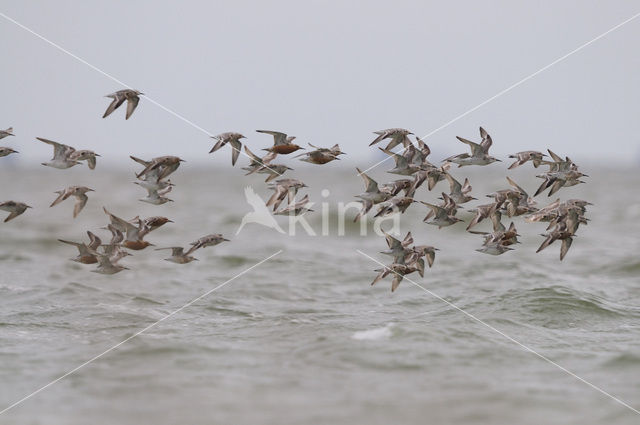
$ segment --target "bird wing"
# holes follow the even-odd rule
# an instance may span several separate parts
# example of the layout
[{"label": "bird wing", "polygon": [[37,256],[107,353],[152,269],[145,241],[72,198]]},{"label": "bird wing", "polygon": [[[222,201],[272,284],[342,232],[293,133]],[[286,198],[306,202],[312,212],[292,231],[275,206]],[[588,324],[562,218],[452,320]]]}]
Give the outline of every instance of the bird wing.
[{"label": "bird wing", "polygon": [[212,137],[218,140],[209,152],[210,153],[212,153],[216,151],[222,147],[227,143],[227,141],[221,138],[219,138],[219,136]]},{"label": "bird wing", "polygon": [[471,141],[458,136],[456,136],[457,139],[462,142],[468,145],[471,149],[471,155],[474,156],[481,156],[485,153],[481,145]]},{"label": "bird wing", "polygon": [[285,145],[290,143],[288,142],[287,141],[287,135],[284,133],[279,132],[275,131],[261,130],[255,130],[258,132],[272,135],[274,138],[274,146]]},{"label": "bird wing", "polygon": [[445,173],[445,177],[448,181],[450,186],[450,192],[453,193],[462,193],[462,185],[454,178],[448,173]]},{"label": "bird wing", "polygon": [[232,151],[232,166],[235,165],[241,151],[242,145],[242,143],[237,139],[233,139],[229,142],[233,150]]},{"label": "bird wing", "polygon": [[95,169],[97,160],[95,155],[91,155],[87,160],[88,166],[91,170]]},{"label": "bird wing", "polygon": [[54,151],[54,155],[53,159],[66,159],[68,155],[75,151],[75,149],[67,145],[63,144],[50,140],[38,137],[36,139],[43,142],[53,146]]},{"label": "bird wing", "polygon": [[150,161],[146,161],[136,157],[132,156],[130,156],[131,159],[140,164],[146,167],[152,162]]},{"label": "bird wing", "polygon": [[562,261],[566,255],[573,242],[573,238],[572,237],[568,237],[564,239],[563,238],[562,242],[560,254],[560,260]]},{"label": "bird wing", "polygon": [[120,243],[124,240],[124,236],[121,230],[119,229],[115,226],[111,224],[110,223],[107,227],[111,232],[112,233],[112,237],[110,243],[111,244],[115,245]]},{"label": "bird wing", "polygon": [[103,116],[104,119],[108,116],[119,107],[120,107],[125,100],[125,97],[117,94],[118,93],[115,93],[106,97],[111,97],[114,99],[113,100],[108,107],[105,112]]},{"label": "bird wing", "polygon": [[88,199],[87,195],[86,194],[82,194],[80,195],[76,195],[76,201],[74,206],[73,217],[76,218],[78,214],[79,214],[86,204]]},{"label": "bird wing", "polygon": [[268,208],[269,207],[273,205],[274,212],[276,210],[284,198],[286,194],[289,190],[283,186],[279,185],[276,185],[274,189],[275,191],[274,193],[265,204]]},{"label": "bird wing", "polygon": [[60,190],[62,191],[57,191],[54,193],[58,193],[58,197],[51,203],[50,207],[52,207],[58,204],[64,200],[66,199],[65,195],[67,192],[67,190]]},{"label": "bird wing", "polygon": [[88,247],[93,250],[97,249],[102,243],[101,239],[95,235],[95,234],[90,231],[87,231],[87,234],[90,239],[90,243],[89,243]]},{"label": "bird wing", "polygon": [[356,168],[360,176],[364,179],[366,190],[366,192],[377,192],[378,190],[378,185],[376,181],[371,178],[363,172],[358,168]]},{"label": "bird wing", "polygon": [[130,115],[131,116],[138,105],[140,99],[138,96],[134,96],[127,99],[127,106],[126,115],[125,119],[129,119]]},{"label": "bird wing", "polygon": [[516,188],[527,198],[529,197],[526,191],[516,183],[508,176],[505,178],[508,180],[509,184]]},{"label": "bird wing", "polygon": [[385,232],[384,231],[385,239],[389,248],[392,249],[399,247],[402,247],[402,242],[391,235]]},{"label": "bird wing", "polygon": [[394,280],[393,278],[391,290],[393,292],[396,290],[400,283],[403,279],[403,275],[399,274],[400,273],[395,273]]},{"label": "bird wing", "polygon": [[481,127],[479,129],[482,140],[481,144],[480,144],[485,154],[488,154],[489,149],[492,145],[492,139],[490,135]]},{"label": "bird wing", "polygon": [[393,152],[383,148],[379,148],[380,150],[393,158],[396,164],[396,168],[406,168],[408,164],[408,162],[407,158],[401,155],[399,155]]}]

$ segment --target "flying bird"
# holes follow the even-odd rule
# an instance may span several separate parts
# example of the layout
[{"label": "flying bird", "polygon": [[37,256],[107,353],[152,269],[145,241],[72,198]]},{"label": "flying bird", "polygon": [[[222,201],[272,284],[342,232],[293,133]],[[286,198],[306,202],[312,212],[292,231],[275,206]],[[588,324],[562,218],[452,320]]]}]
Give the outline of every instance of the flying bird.
[{"label": "flying bird", "polygon": [[112,101],[104,113],[103,118],[106,118],[108,116],[118,108],[126,101],[127,101],[126,119],[128,120],[133,113],[137,106],[139,102],[140,98],[139,96],[145,94],[136,90],[130,89],[124,89],[104,96],[113,99]]},{"label": "flying bird", "polygon": [[84,186],[71,186],[67,188],[56,192],[59,196],[54,200],[50,206],[52,207],[58,204],[72,196],[76,198],[73,213],[73,218],[76,218],[78,214],[82,211],[88,200],[86,193],[94,190]]}]

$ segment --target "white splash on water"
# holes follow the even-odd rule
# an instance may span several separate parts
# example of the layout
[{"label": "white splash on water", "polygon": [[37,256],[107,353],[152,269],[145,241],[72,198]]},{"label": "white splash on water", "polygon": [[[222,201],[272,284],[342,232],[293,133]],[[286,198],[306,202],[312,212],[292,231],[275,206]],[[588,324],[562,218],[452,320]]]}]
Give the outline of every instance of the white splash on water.
[{"label": "white splash on water", "polygon": [[392,334],[391,329],[393,327],[393,323],[385,325],[384,327],[361,331],[356,332],[352,335],[352,339],[359,340],[376,340],[389,338]]}]

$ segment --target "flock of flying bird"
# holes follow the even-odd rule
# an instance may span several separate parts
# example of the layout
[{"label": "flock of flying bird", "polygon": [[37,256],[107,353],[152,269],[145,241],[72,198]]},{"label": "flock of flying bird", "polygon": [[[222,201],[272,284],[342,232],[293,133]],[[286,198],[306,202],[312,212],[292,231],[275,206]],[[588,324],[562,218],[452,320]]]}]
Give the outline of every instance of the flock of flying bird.
[{"label": "flock of flying bird", "polygon": [[[395,160],[395,167],[387,172],[405,177],[382,185],[357,168],[365,183],[365,192],[357,196],[363,205],[354,221],[358,221],[377,205],[376,217],[405,212],[413,203],[420,202],[430,210],[423,221],[440,229],[464,221],[456,216],[460,205],[476,199],[470,195],[472,188],[467,178],[462,184],[450,174],[451,164],[484,166],[500,160],[490,155],[491,136],[480,126],[480,144],[457,136],[459,141],[469,146],[471,153],[463,153],[444,159],[441,166],[434,165],[427,159],[431,152],[427,144],[417,136],[414,145],[409,136],[414,134],[406,129],[395,128],[374,132],[377,136],[370,146],[388,140],[387,146],[379,149]],[[547,232],[537,253],[557,240],[561,241],[560,260],[565,257],[580,224],[586,224],[585,212],[589,202],[573,199],[561,203],[559,199],[543,208],[537,209],[534,197],[549,189],[549,197],[562,188],[584,183],[581,178],[586,177],[569,157],[562,158],[548,149],[549,156],[538,151],[525,151],[509,156],[515,160],[508,168],[513,169],[530,161],[536,169],[542,165],[550,167],[548,172],[536,176],[544,180],[532,197],[508,176],[509,187],[488,195],[493,201],[468,211],[476,213],[465,230],[483,236],[483,245],[476,251],[497,256],[513,249],[519,235],[512,221],[507,229],[502,222],[502,216],[514,217],[524,215],[527,222],[548,222]],[[128,250],[140,250],[152,245],[143,238],[149,233],[172,220],[161,216],[123,220],[102,207],[110,222],[104,229],[111,231],[111,240],[106,244],[91,231],[87,231],[89,243],[59,240],[78,248],[78,256],[71,260],[84,264],[98,264],[95,273],[112,274],[128,269],[118,262],[129,254]],[[288,155],[304,148],[294,143],[295,137],[276,131],[256,130],[273,137],[273,144],[261,158],[244,145],[244,151],[251,163],[242,169],[249,174],[265,174],[268,185],[274,192],[266,203],[278,215],[299,215],[310,211],[308,194],[296,201],[297,192],[306,186],[302,181],[292,178],[278,178],[292,168],[272,162],[280,155]],[[395,290],[405,275],[417,272],[423,277],[426,263],[432,267],[437,249],[426,245],[413,245],[413,238],[410,231],[402,241],[385,232],[388,250],[381,252],[393,257],[393,263],[380,269],[372,285],[390,274],[394,275],[391,290]],[[147,196],[139,200],[158,206],[172,200],[166,197],[174,185],[168,177],[178,169],[183,160],[175,156],[164,156],[146,160],[130,156],[133,160],[144,168],[136,174],[136,184],[147,190]],[[89,168],[94,170],[98,154],[90,150],[79,150],[67,145],[38,137],[39,141],[53,146],[53,158],[41,165],[64,170],[86,161]],[[216,245],[228,240],[220,234],[210,234],[192,242],[188,249],[178,246],[158,249],[170,249],[172,253],[166,260],[181,264],[197,260],[192,254],[198,249]],[[113,99],[102,117],[107,117],[127,101],[126,120],[131,117],[143,93],[126,88],[106,96]],[[309,163],[321,165],[337,160],[344,154],[337,143],[328,149],[309,144],[312,149],[296,156]],[[87,193],[94,190],[84,186],[72,186],[58,191],[51,208],[72,196],[76,199],[72,217],[76,218],[88,201]],[[235,165],[243,147],[241,141],[246,136],[235,132],[226,132],[213,137],[216,141],[209,153],[215,152],[227,145],[231,147],[231,164]],[[424,183],[429,192],[444,179],[449,183],[449,194],[443,192],[438,205],[413,199],[417,191]],[[0,203],[0,209],[10,213],[4,221],[10,221],[31,207],[22,202],[7,201]],[[470,230],[485,219],[490,219],[493,232]],[[0,158],[18,152],[8,147],[0,147]],[[0,139],[14,135],[12,128],[0,131]],[[395,152],[391,149],[401,145],[403,149]],[[286,197],[287,205],[279,209]]]},{"label": "flock of flying bird", "polygon": [[[458,154],[444,159],[442,166],[436,166],[427,160],[431,149],[417,136],[415,145],[408,136],[414,134],[405,129],[395,128],[379,131],[371,146],[388,139],[388,145],[380,150],[394,159],[395,167],[387,172],[407,177],[381,185],[359,169],[358,173],[365,181],[365,192],[357,196],[362,201],[362,208],[355,220],[357,221],[377,204],[376,217],[405,212],[412,203],[420,202],[430,210],[423,221],[440,229],[464,221],[456,216],[460,205],[476,199],[470,195],[472,188],[467,178],[462,184],[450,174],[451,164],[458,164],[458,168],[471,165],[484,166],[500,160],[490,155],[489,150],[493,143],[490,135],[480,126],[480,144],[457,136],[459,141],[469,146],[471,152]],[[568,157],[562,158],[548,149],[549,156],[538,151],[524,151],[509,156],[515,160],[507,169],[513,169],[530,161],[536,169],[542,165],[550,167],[548,172],[536,176],[544,180],[532,197],[510,177],[505,177],[511,187],[486,195],[494,201],[471,209],[474,214],[466,229],[470,233],[483,235],[483,244],[477,251],[492,255],[500,255],[512,249],[512,245],[519,243],[517,229],[512,221],[508,228],[502,223],[503,214],[509,217],[524,216],[526,222],[548,222],[547,233],[543,234],[544,240],[536,252],[543,250],[557,240],[561,240],[560,261],[567,254],[579,225],[588,223],[585,217],[586,208],[591,203],[578,199],[571,199],[565,202],[556,201],[538,210],[534,197],[549,189],[549,197],[562,188],[584,183],[580,178],[589,176],[578,171],[578,166]],[[405,275],[416,272],[423,278],[426,258],[429,268],[434,263],[436,247],[424,245],[413,245],[413,238],[410,231],[402,241],[385,232],[388,249],[380,253],[392,256],[394,262],[378,270],[372,285],[391,274],[393,278],[391,290],[395,291]],[[442,192],[440,205],[414,200],[417,189],[425,183],[430,192],[439,182],[445,180],[449,183],[450,194]],[[489,232],[471,230],[486,218],[491,221],[493,230]],[[404,146],[401,151],[394,153],[391,149],[400,145]]]},{"label": "flock of flying bird", "polygon": [[[122,258],[131,255],[127,250],[141,250],[154,245],[143,239],[148,233],[172,221],[166,217],[158,216],[144,218],[136,217],[127,221],[102,208],[111,222],[103,229],[111,231],[111,240],[106,244],[91,231],[87,231],[89,242],[58,241],[77,247],[78,255],[71,260],[83,264],[97,264],[97,268],[91,271],[103,274],[114,274],[129,268],[118,264]],[[147,190],[147,196],[139,200],[155,205],[161,205],[172,200],[166,196],[174,186],[168,177],[178,169],[183,160],[175,156],[162,156],[146,161],[131,155],[131,159],[144,168],[136,174],[136,184]],[[244,146],[245,154],[252,160],[246,168],[247,175],[255,173],[267,175],[266,182],[270,182],[291,168],[281,164],[271,163],[277,156],[290,154],[304,148],[292,143],[295,137],[274,131],[256,130],[274,137],[274,145],[264,150],[269,151],[262,159]],[[275,192],[266,204],[273,207],[275,215],[299,215],[311,210],[305,206],[309,203],[308,194],[299,201],[295,201],[296,192],[307,185],[296,179],[280,179],[268,185]],[[36,139],[51,146],[53,150],[53,158],[42,165],[58,169],[67,169],[86,161],[89,168],[93,170],[96,166],[98,154],[90,150],[77,150],[70,146],[37,136]],[[220,234],[210,234],[197,239],[186,249],[180,245],[157,250],[171,250],[171,256],[165,260],[184,265],[198,259],[191,255],[198,249],[217,245],[228,240]],[[129,119],[135,110],[143,93],[129,88],[107,95],[112,101],[103,115],[104,119],[126,102],[127,104],[125,119]],[[71,197],[76,198],[72,217],[77,218],[89,200],[87,193],[94,190],[84,186],[71,186],[55,192],[58,196],[49,207],[55,206]],[[343,153],[337,144],[330,148],[319,148],[310,144],[313,150],[297,156],[303,161],[315,164],[324,164],[338,159]],[[214,152],[228,144],[232,147],[232,166],[241,154],[243,134],[228,131],[213,137],[217,141],[209,153]],[[0,203],[0,210],[10,212],[3,222],[11,221],[31,207],[25,203],[11,200]],[[8,147],[0,147],[0,158],[19,152]],[[14,135],[12,127],[0,131],[0,139]],[[286,197],[288,201],[287,206],[277,210]]]}]

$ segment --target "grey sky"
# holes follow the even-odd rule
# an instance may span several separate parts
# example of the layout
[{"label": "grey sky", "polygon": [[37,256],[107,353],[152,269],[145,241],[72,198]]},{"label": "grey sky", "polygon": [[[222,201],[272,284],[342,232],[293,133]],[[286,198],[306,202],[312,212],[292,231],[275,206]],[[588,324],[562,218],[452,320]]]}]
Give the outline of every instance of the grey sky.
[{"label": "grey sky", "polygon": [[[142,1],[83,2],[71,1],[2,1],[0,11],[4,13],[215,134],[224,131],[241,131],[249,137],[248,144],[257,150],[270,144],[267,136],[253,132],[260,128],[281,130],[317,145],[340,144],[350,157],[365,166],[373,160],[372,131],[394,126],[407,127],[422,136],[640,11],[638,3],[614,1],[485,2],[259,1],[198,2]],[[494,137],[495,154],[501,156],[520,150],[552,148],[575,159],[621,156],[625,160],[640,159],[640,81],[638,48],[640,17],[428,139],[437,156],[465,150],[454,138],[455,134],[477,139],[477,125],[484,125]],[[100,118],[110,101],[102,96],[122,87],[0,17],[0,48],[2,52],[0,127],[14,126],[19,136],[5,142],[23,153],[22,161],[44,160],[50,149],[34,141],[35,135],[98,151],[112,161],[126,161],[126,155],[153,156],[176,153],[186,158],[229,162],[228,153],[207,156],[212,142],[202,133],[145,100],[128,122],[121,109],[106,119]]]}]

